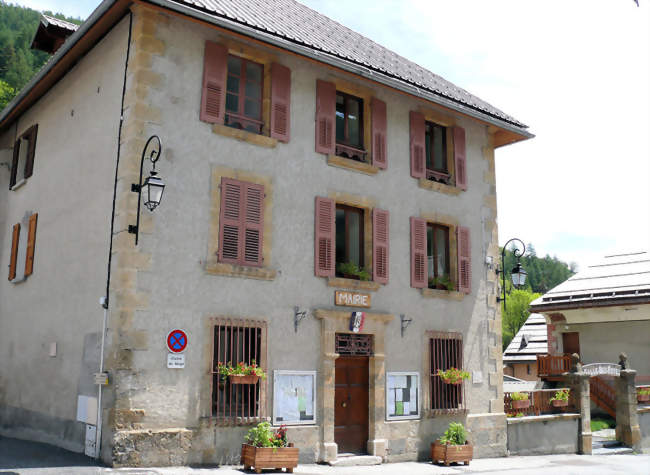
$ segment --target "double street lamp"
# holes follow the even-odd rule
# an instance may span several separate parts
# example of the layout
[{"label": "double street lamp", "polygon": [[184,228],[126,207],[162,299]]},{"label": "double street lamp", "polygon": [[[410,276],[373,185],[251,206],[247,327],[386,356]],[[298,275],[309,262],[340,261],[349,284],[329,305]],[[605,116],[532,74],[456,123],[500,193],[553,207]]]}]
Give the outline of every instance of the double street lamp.
[{"label": "double street lamp", "polygon": [[515,288],[521,288],[525,283],[527,274],[520,262],[520,258],[524,255],[526,248],[523,242],[517,238],[512,238],[503,246],[501,254],[501,268],[496,270],[497,274],[501,273],[502,279],[502,296],[497,296],[497,302],[503,301],[504,305],[504,311],[506,308],[506,283],[505,260],[505,256],[508,244],[515,241],[521,244],[522,250],[517,247],[512,251],[514,256],[517,260],[516,264],[511,271],[511,276],[512,282]]}]

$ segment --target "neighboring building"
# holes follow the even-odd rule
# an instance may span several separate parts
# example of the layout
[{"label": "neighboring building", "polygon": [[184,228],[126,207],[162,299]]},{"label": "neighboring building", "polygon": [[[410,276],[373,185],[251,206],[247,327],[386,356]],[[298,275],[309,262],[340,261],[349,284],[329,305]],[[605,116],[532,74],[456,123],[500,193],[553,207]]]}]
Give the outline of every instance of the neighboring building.
[{"label": "neighboring building", "polygon": [[538,381],[537,368],[537,355],[544,355],[548,353],[546,320],[543,315],[539,314],[531,313],[526,321],[509,344],[503,354],[504,370],[504,374],[523,380],[532,381]]},{"label": "neighboring building", "polygon": [[504,393],[520,392],[531,391],[535,390],[538,386],[537,381],[533,381],[525,380],[514,377],[504,373],[503,380],[503,387]]},{"label": "neighboring building", "polygon": [[531,311],[543,313],[548,323],[549,354],[553,356],[578,353],[583,364],[598,363],[618,363],[620,353],[625,352],[628,356],[630,366],[638,372],[637,380],[645,380],[650,374],[650,252],[640,252],[628,254],[607,256],[601,261],[584,269],[531,303]]},{"label": "neighboring building", "polygon": [[[113,465],[167,465],[238,462],[242,438],[252,423],[269,418],[289,425],[288,437],[300,447],[302,461],[333,461],[340,452],[366,452],[390,461],[427,458],[430,443],[455,419],[467,423],[478,457],[506,455],[506,436],[502,386],[501,324],[497,301],[497,276],[485,263],[498,256],[494,149],[532,136],[523,124],[451,83],[292,0],[171,1],[137,2],[105,0],[82,26],[69,36],[42,70],[0,115],[0,161],[11,164],[0,171],[0,262],[10,270],[0,290],[0,432],[49,442],[92,454],[95,429],[101,433],[101,458]],[[138,198],[131,185],[138,182],[142,148],[153,133],[162,138],[163,150],[156,169],[167,184],[160,207],[140,213],[138,245],[128,230],[136,223]],[[220,363],[254,360],[269,373],[266,381],[245,385],[222,381],[216,371]],[[176,328],[187,333],[184,369],[168,368],[167,335]],[[436,371],[453,366],[470,371],[473,378],[460,386],[444,385]],[[360,309],[349,294],[334,300],[336,291],[357,292],[369,307]],[[350,321],[357,310],[365,311],[360,332],[351,332]],[[95,385],[102,358],[109,385]],[[102,319],[108,318],[105,343]]]}]

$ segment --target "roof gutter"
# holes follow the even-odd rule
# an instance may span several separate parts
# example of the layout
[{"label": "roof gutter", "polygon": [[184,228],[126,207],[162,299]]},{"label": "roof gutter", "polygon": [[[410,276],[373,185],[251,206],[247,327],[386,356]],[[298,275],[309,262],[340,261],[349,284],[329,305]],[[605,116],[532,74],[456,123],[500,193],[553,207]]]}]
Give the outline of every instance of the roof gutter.
[{"label": "roof gutter", "polygon": [[358,75],[400,91],[417,96],[466,115],[489,123],[500,128],[526,138],[533,138],[534,134],[508,122],[480,112],[477,110],[410,84],[404,81],[392,78],[369,68],[346,61],[328,53],[320,52],[307,47],[264,32],[240,23],[199,11],[190,7],[165,0],[143,0],[144,3],[150,3],[205,22],[226,28],[233,31],[298,54]]},{"label": "roof gutter", "polygon": [[0,113],[0,131],[4,130],[7,126],[14,112],[23,102],[29,95],[37,84],[43,80],[59,62],[86,34],[105,14],[118,0],[104,0],[93,12],[87,20],[70,36],[53,56],[49,60],[46,64],[22,89],[19,93]]}]

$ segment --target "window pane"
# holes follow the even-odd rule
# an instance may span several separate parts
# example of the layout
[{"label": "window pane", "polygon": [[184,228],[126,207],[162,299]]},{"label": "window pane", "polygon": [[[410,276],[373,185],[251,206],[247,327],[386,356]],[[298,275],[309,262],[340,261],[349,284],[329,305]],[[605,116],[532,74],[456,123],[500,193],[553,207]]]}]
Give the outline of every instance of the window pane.
[{"label": "window pane", "polygon": [[425,130],[425,142],[426,164],[426,169],[433,169],[432,158],[431,154],[432,152],[431,147],[432,127],[431,123],[426,123]]},{"label": "window pane", "polygon": [[445,152],[445,128],[438,126],[433,127],[434,151],[434,169],[442,171],[447,171]]},{"label": "window pane", "polygon": [[262,81],[262,66],[258,64],[250,62],[246,62],[246,76],[247,80],[251,80],[257,82],[259,85]]},{"label": "window pane", "polygon": [[336,209],[336,251],[335,249],[336,257],[336,262],[337,264],[345,262],[345,251],[346,247],[345,238],[345,211],[341,209]]},{"label": "window pane", "polygon": [[261,84],[251,81],[247,79],[246,82],[245,93],[246,97],[252,99],[261,100],[261,95],[262,93],[261,88]]},{"label": "window pane", "polygon": [[362,225],[361,218],[361,214],[356,212],[348,212],[348,229],[349,251],[349,257],[348,261],[353,263],[359,267],[362,267],[362,261],[361,254],[362,250],[360,246],[361,227]]},{"label": "window pane", "polygon": [[261,105],[259,101],[246,99],[244,109],[244,115],[250,118],[259,120],[261,117]]},{"label": "window pane", "polygon": [[360,147],[362,142],[361,141],[360,130],[361,132],[360,118],[361,100],[354,100],[350,99],[352,100],[348,100],[348,121],[349,143],[354,146]]},{"label": "window pane", "polygon": [[233,76],[229,74],[227,80],[227,92],[229,92],[237,94],[239,93],[239,78],[235,76]]},{"label": "window pane", "polygon": [[345,141],[345,98],[342,96],[337,94],[336,103],[336,141],[340,143]]},{"label": "window pane", "polygon": [[25,166],[26,164],[29,147],[29,141],[25,138],[21,138],[19,143],[19,151],[17,167],[16,172],[16,183],[24,179]]},{"label": "window pane", "polygon": [[431,226],[427,226],[427,249],[428,271],[428,275],[430,279],[435,276],[434,269],[434,250],[433,229]]},{"label": "window pane", "polygon": [[238,97],[239,96],[228,93],[226,99],[226,111],[234,113],[238,113]]},{"label": "window pane", "polygon": [[447,258],[447,238],[448,232],[447,228],[439,227],[435,227],[436,251],[436,256],[438,271],[438,276],[447,276],[449,273]]},{"label": "window pane", "polygon": [[241,59],[237,57],[233,56],[228,56],[228,74],[233,74],[239,76],[241,75]]}]

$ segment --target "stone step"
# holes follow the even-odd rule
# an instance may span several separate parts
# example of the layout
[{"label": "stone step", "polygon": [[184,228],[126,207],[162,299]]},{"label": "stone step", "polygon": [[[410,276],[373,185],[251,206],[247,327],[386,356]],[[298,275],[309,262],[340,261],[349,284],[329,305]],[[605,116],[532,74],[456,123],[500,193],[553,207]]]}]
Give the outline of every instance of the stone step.
[{"label": "stone step", "polygon": [[615,455],[632,454],[635,452],[631,448],[624,446],[619,446],[617,447],[605,447],[592,449],[592,455]]},{"label": "stone step", "polygon": [[328,463],[332,466],[342,467],[359,466],[365,466],[378,465],[382,463],[382,458],[378,456],[364,455],[357,455],[339,454],[336,460]]}]

